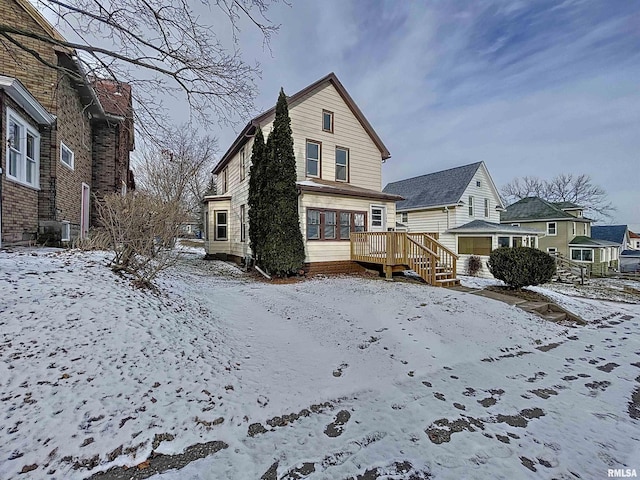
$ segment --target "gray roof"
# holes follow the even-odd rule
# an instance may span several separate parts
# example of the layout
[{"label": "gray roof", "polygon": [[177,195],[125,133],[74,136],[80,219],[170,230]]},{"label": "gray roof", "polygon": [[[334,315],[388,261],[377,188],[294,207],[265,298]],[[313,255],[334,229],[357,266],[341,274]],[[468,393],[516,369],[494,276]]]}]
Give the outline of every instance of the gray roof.
[{"label": "gray roof", "polygon": [[466,224],[447,230],[446,233],[487,233],[506,234],[511,235],[515,234],[526,235],[531,235],[544,234],[543,231],[530,228],[521,227],[495,223],[482,220],[474,220]]},{"label": "gray roof", "polygon": [[482,162],[471,164],[390,183],[384,188],[383,192],[402,196],[406,199],[395,204],[398,211],[403,210],[449,205],[453,205],[459,202],[463,194]]},{"label": "gray roof", "polygon": [[620,256],[631,257],[640,257],[640,250],[625,250],[620,253]]},{"label": "gray roof", "polygon": [[591,238],[601,240],[605,240],[616,243],[620,245],[624,244],[627,230],[627,225],[608,225],[604,226],[591,226]]},{"label": "gray roof", "polygon": [[501,212],[500,218],[501,222],[509,222],[530,221],[550,219],[561,219],[586,220],[580,217],[576,217],[566,212],[556,204],[547,201],[538,197],[526,197],[506,207],[505,211]]},{"label": "gray roof", "polygon": [[569,245],[573,245],[593,247],[604,247],[619,246],[619,244],[605,240],[599,240],[584,236],[577,236],[569,242]]},{"label": "gray roof", "polygon": [[562,201],[564,202],[551,202],[552,204],[553,205],[563,210],[572,210],[580,209],[584,208],[572,202],[566,201]]}]

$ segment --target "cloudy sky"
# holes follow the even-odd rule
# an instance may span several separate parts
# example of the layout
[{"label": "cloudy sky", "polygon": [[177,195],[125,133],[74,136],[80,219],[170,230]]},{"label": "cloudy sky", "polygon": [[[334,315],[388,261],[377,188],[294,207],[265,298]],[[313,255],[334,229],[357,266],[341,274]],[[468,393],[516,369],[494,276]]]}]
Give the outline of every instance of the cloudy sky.
[{"label": "cloudy sky", "polygon": [[[613,223],[628,223],[633,230],[640,231],[640,1],[513,1],[499,2],[485,1],[423,2],[395,1],[293,0],[290,5],[276,4],[269,12],[269,18],[282,27],[271,43],[271,52],[263,50],[260,37],[247,26],[242,32],[240,46],[246,60],[259,60],[263,71],[256,108],[261,111],[274,105],[280,86],[290,95],[331,71],[335,72],[393,154],[383,168],[383,183],[483,160],[499,187],[517,176],[532,175],[548,178],[560,173],[586,173],[609,192],[610,199],[618,207]],[[219,139],[224,152],[236,135],[232,128],[213,128]]]}]

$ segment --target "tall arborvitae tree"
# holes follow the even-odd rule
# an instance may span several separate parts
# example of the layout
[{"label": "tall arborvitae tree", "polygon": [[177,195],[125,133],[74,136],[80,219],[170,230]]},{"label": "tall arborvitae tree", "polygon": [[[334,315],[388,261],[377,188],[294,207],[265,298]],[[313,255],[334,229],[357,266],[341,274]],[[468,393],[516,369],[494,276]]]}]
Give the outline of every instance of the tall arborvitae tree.
[{"label": "tall arborvitae tree", "polygon": [[297,272],[302,268],[305,256],[303,239],[300,228],[298,208],[298,193],[296,187],[296,166],[291,127],[286,96],[282,88],[277,103],[273,128],[268,137],[266,149],[266,162],[264,170],[265,181],[261,195],[265,207],[261,209],[268,221],[260,225],[264,230],[264,243],[262,253],[262,264],[270,273],[281,276]]},{"label": "tall arborvitae tree", "polygon": [[260,213],[264,207],[263,196],[263,192],[266,176],[264,171],[266,148],[263,135],[259,126],[254,137],[254,142],[252,147],[249,186],[248,202],[249,210],[248,214],[249,220],[249,228],[250,246],[255,260],[258,264],[262,264],[262,253],[264,241],[264,230],[261,224],[261,219],[264,215]]}]

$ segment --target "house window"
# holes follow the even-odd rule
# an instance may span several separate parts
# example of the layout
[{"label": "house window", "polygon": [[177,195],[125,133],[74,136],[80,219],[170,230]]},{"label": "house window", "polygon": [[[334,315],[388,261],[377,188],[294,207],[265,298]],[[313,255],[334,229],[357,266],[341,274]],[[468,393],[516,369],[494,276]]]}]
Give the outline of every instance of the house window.
[{"label": "house window", "polygon": [[575,236],[576,234],[577,229],[576,228],[576,222],[572,222],[572,235]]},{"label": "house window", "polygon": [[556,222],[547,222],[547,235],[552,236],[556,236],[557,234],[557,226]]},{"label": "house window", "polygon": [[511,226],[513,226],[520,227],[520,223],[512,223]]},{"label": "house window", "polygon": [[204,214],[204,238],[207,242],[209,239],[209,216],[208,211],[205,211]]},{"label": "house window", "polygon": [[510,245],[510,238],[508,237],[498,237],[498,247],[509,247]]},{"label": "house window", "polygon": [[571,260],[581,262],[593,262],[593,250],[589,249],[571,248]]},{"label": "house window", "polygon": [[341,181],[348,182],[349,160],[349,150],[345,148],[336,147],[336,168],[335,177],[337,181]]},{"label": "house window", "polygon": [[323,122],[322,127],[323,131],[333,133],[333,112],[323,110],[322,119],[323,117]]},{"label": "house window", "polygon": [[585,223],[583,225],[583,234],[584,236],[588,236],[588,225],[589,224]]},{"label": "house window", "polygon": [[492,237],[458,237],[458,254],[484,255],[486,256],[490,255],[492,247]]},{"label": "house window", "polygon": [[484,215],[485,217],[489,217],[489,199],[485,198],[484,201]]},{"label": "house window", "polygon": [[323,210],[307,209],[307,239],[312,240],[349,240],[351,232],[364,232],[366,214],[362,212],[339,211],[333,210]]},{"label": "house window", "polygon": [[229,240],[227,235],[228,231],[228,227],[227,218],[228,218],[227,211],[216,211],[215,214],[216,225],[215,226],[215,240],[220,241]]},{"label": "house window", "polygon": [[67,221],[63,221],[61,227],[61,241],[69,241],[71,240],[70,235],[70,223]]},{"label": "house window", "polygon": [[320,177],[320,166],[321,144],[317,142],[307,141],[306,146],[306,175],[312,177]]},{"label": "house window", "polygon": [[513,237],[512,240],[512,245],[514,248],[517,247],[522,247],[523,245],[523,238],[521,237]]},{"label": "house window", "polygon": [[225,168],[222,172],[222,194],[226,193],[228,188],[228,168]]},{"label": "house window", "polygon": [[481,186],[481,183],[478,179],[476,182],[476,186],[479,187]]},{"label": "house window", "polygon": [[326,211],[324,214],[324,239],[331,240],[336,239],[336,227],[337,213],[334,211]]},{"label": "house window", "polygon": [[473,197],[471,196],[469,196],[469,204],[468,208],[469,216],[472,217],[474,216],[473,201]]},{"label": "house window", "polygon": [[9,179],[35,188],[39,188],[39,161],[40,137],[36,130],[31,128],[31,126],[12,110],[7,107],[7,156],[8,160],[7,173],[7,178]]},{"label": "house window", "polygon": [[408,212],[403,212],[401,215],[401,222],[404,223],[408,223]]},{"label": "house window", "polygon": [[555,256],[557,255],[557,248],[555,247],[548,247],[547,249],[547,253],[550,255]]},{"label": "house window", "polygon": [[243,147],[240,152],[240,181],[244,181],[246,174],[246,165],[245,148]]},{"label": "house window", "polygon": [[246,205],[242,204],[240,208],[240,241],[245,243],[246,239]]},{"label": "house window", "polygon": [[74,152],[70,149],[62,142],[60,144],[60,157],[62,164],[69,168],[73,170],[74,168]]},{"label": "house window", "polygon": [[379,207],[371,207],[372,227],[382,227],[383,225],[383,209]]}]

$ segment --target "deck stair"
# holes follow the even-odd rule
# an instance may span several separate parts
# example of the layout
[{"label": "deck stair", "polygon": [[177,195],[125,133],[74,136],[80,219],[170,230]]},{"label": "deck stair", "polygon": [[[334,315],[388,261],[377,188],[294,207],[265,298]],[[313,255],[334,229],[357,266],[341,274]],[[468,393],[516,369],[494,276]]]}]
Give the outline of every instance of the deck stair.
[{"label": "deck stair", "polygon": [[382,265],[387,278],[391,278],[394,271],[411,269],[427,283],[434,286],[456,286],[460,283],[456,276],[456,266],[457,256],[439,242],[437,234],[397,232],[360,232],[351,234],[351,259],[358,262]]},{"label": "deck stair", "polygon": [[583,285],[588,283],[589,275],[589,269],[584,265],[570,260],[560,254],[556,254],[554,257],[556,261],[556,274],[553,280],[554,281],[562,283],[571,283]]}]

